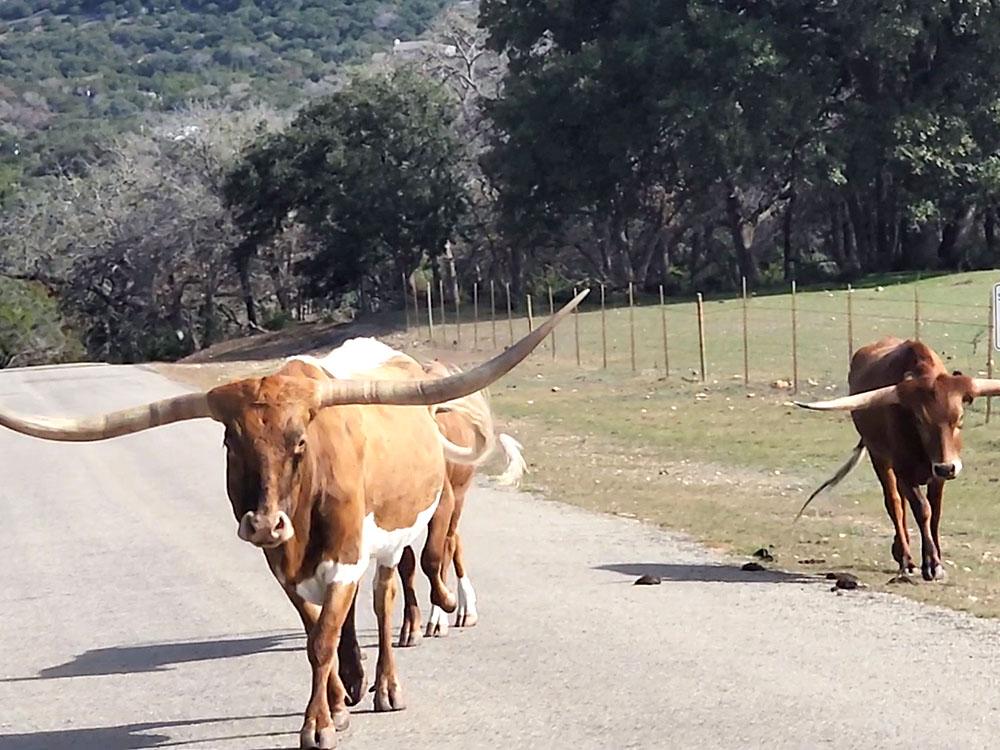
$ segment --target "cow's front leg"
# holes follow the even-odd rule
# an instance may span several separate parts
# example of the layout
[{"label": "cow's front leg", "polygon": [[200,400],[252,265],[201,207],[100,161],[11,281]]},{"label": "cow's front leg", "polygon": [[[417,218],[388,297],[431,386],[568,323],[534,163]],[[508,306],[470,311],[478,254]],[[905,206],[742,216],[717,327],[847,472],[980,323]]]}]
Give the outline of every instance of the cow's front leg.
[{"label": "cow's front leg", "polygon": [[931,530],[931,508],[926,496],[920,487],[903,484],[902,488],[908,500],[915,519],[920,530],[922,553],[922,575],[925,580],[944,580],[945,574]]},{"label": "cow's front leg", "polygon": [[938,555],[943,555],[939,532],[942,510],[943,491],[945,480],[934,477],[928,483],[928,488],[927,493],[930,509],[931,517],[930,521],[931,533]]},{"label": "cow's front leg", "polygon": [[905,576],[914,571],[915,567],[911,556],[908,532],[906,527],[905,508],[904,503],[899,491],[895,473],[889,464],[882,459],[873,455],[872,463],[883,490],[885,507],[894,528],[894,540],[892,546],[892,554],[899,567],[900,575]]},{"label": "cow's front leg", "polygon": [[[341,632],[341,637],[338,646],[338,674],[346,690],[348,705],[357,705],[364,696],[367,687],[363,665],[363,655],[357,640],[354,620],[355,604],[357,595],[356,592]],[[300,616],[307,638],[316,625],[321,611],[320,607],[310,602],[303,600],[291,586],[283,585],[283,589]],[[333,691],[333,685],[328,685],[329,689]]]},{"label": "cow's front leg", "polygon": [[404,550],[398,568],[404,594],[403,620],[398,642],[398,647],[410,647],[418,645],[421,639],[421,615],[415,587],[416,567],[415,553],[409,545]]},{"label": "cow's front leg", "polygon": [[311,697],[305,712],[304,723],[300,735],[300,747],[305,748],[318,748],[327,749],[336,747],[336,729],[346,729],[350,721],[346,703],[346,692],[338,674],[338,653],[341,630],[354,599],[357,587],[357,583],[333,583],[328,586],[319,618],[309,634],[307,648],[309,659],[312,669],[312,688]]},{"label": "cow's front leg", "polygon": [[374,707],[376,711],[402,710],[405,706],[397,677],[392,642],[392,615],[395,597],[395,568],[379,565],[376,572],[374,586],[374,609],[377,617],[379,638],[379,653],[376,673]]},{"label": "cow's front leg", "polygon": [[336,676],[332,676],[328,684],[328,691],[330,703],[334,706],[337,676],[345,689],[347,704],[351,706],[357,705],[365,695],[367,686],[363,663],[363,655],[357,638],[355,622],[355,609],[357,594],[357,588],[341,631],[337,652],[338,669]]}]

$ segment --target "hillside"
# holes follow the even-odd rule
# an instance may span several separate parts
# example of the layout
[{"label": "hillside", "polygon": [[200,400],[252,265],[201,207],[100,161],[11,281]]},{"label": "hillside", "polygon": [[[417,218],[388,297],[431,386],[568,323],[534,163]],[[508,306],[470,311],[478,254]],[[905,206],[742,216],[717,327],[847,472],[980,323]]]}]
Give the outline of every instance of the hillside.
[{"label": "hillside", "polygon": [[42,0],[8,0],[0,4],[0,161],[29,174],[44,174],[79,158],[87,159],[103,136],[130,124],[143,111],[167,110],[189,99],[270,100],[287,106],[312,92],[328,89],[340,66],[390,44],[394,38],[410,38],[421,33],[449,0],[221,0],[141,1],[110,2]]}]

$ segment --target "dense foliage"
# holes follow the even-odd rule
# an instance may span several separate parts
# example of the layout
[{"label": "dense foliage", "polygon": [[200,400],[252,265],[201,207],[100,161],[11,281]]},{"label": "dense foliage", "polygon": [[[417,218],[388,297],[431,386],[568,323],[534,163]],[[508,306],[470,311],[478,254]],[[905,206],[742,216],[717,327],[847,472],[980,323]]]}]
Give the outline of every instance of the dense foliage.
[{"label": "dense foliage", "polygon": [[[590,280],[674,291],[731,289],[792,279],[850,278],[872,271],[994,266],[1000,258],[1000,9],[987,0],[917,0],[904,4],[863,0],[482,0],[481,8],[459,2],[429,22],[446,0],[397,0],[397,4],[230,1],[213,3],[3,3],[7,34],[0,34],[0,104],[6,160],[0,161],[0,272],[45,283],[78,322],[91,355],[114,359],[178,356],[226,336],[288,322],[311,296],[327,308],[398,305],[402,285],[447,282],[450,298],[487,277],[511,282],[515,298],[546,282],[567,287]],[[21,168],[49,176],[26,189],[18,181]],[[106,131],[135,120],[141,128],[111,140]],[[394,36],[410,37],[430,22],[425,40],[389,45]],[[294,107],[256,110],[250,102],[259,97]],[[220,100],[189,110],[177,106],[191,97]]]},{"label": "dense foliage", "polygon": [[301,266],[314,291],[324,294],[343,292],[365,277],[377,290],[386,284],[393,289],[424,257],[435,258],[444,248],[465,209],[467,197],[459,167],[462,151],[450,128],[457,115],[441,87],[410,70],[401,69],[384,74],[364,75],[353,79],[344,89],[304,109],[284,132],[264,139],[249,150],[226,184],[226,197],[237,210],[237,221],[254,244],[269,241],[295,223],[306,230],[315,248]]},{"label": "dense foliage", "polygon": [[585,1],[483,0],[482,17],[494,49],[510,57],[505,93],[490,109],[497,132],[487,163],[501,191],[500,207],[508,236],[554,254],[576,253],[593,275],[620,281],[733,287],[742,275],[749,279],[857,273],[877,269],[968,266],[997,260],[995,200],[1000,190],[1000,9],[987,0],[921,1],[904,4],[868,1],[624,0],[597,4]]},{"label": "dense foliage", "polygon": [[101,154],[108,135],[134,123],[140,112],[171,110],[191,99],[241,101],[265,99],[280,105],[296,104],[310,92],[331,90],[341,65],[390,44],[395,37],[409,38],[424,31],[446,0],[221,0],[217,2],[146,0],[119,2],[63,2],[59,0],[8,0],[0,4],[0,160],[13,163],[29,175],[81,167]]},{"label": "dense foliage", "polygon": [[0,368],[11,366],[26,366],[56,361],[62,361],[80,357],[84,352],[72,332],[66,330],[57,301],[44,286],[38,283],[0,277]]},{"label": "dense foliage", "polygon": [[222,202],[222,181],[244,147],[253,139],[282,123],[269,109],[235,111],[205,108],[180,111],[142,133],[130,134],[108,144],[106,163],[84,175],[63,174],[40,191],[22,191],[2,215],[0,272],[41,280],[59,293],[67,317],[77,320],[89,355],[108,361],[134,361],[177,358],[242,329],[238,312],[248,292],[266,297],[275,287],[266,272],[281,264],[269,262],[282,246],[268,248],[266,271],[255,285],[240,276],[232,261],[232,249],[241,238]]}]

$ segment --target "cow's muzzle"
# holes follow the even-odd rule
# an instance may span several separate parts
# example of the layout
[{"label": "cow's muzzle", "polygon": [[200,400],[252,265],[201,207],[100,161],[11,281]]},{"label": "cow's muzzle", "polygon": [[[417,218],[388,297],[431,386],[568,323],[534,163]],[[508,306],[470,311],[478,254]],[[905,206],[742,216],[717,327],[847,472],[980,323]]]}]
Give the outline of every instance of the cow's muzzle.
[{"label": "cow's muzzle", "polygon": [[283,510],[276,513],[247,512],[240,521],[237,535],[242,539],[260,547],[275,547],[291,539],[294,535],[294,530],[290,518]]},{"label": "cow's muzzle", "polygon": [[932,467],[934,475],[939,478],[947,480],[954,479],[961,472],[962,466],[962,462],[957,459],[953,462],[934,463]]}]

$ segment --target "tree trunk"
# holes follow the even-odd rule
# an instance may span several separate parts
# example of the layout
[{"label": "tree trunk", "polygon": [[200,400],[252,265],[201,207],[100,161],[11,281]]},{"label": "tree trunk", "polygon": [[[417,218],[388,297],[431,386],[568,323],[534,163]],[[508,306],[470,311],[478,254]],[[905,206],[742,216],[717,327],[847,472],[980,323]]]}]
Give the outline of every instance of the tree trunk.
[{"label": "tree trunk", "polygon": [[842,274],[846,269],[846,252],[844,230],[841,214],[841,205],[839,201],[835,201],[829,208],[830,216],[830,231],[828,247],[828,252]]},{"label": "tree trunk", "polygon": [[523,251],[520,249],[509,245],[508,250],[511,291],[515,304],[523,297],[524,289],[524,264]]},{"label": "tree trunk", "polygon": [[871,270],[873,263],[871,238],[867,213],[864,208],[856,191],[850,190],[847,196],[848,219],[851,231],[850,235],[859,265],[859,270],[866,271]]},{"label": "tree trunk", "polygon": [[248,323],[255,328],[259,326],[256,303],[254,298],[251,279],[250,268],[253,251],[240,246],[236,252],[236,262],[242,295],[245,307]]},{"label": "tree trunk", "polygon": [[995,207],[992,205],[987,205],[984,215],[984,233],[988,256],[988,263],[991,265],[995,264],[997,260],[998,244]]},{"label": "tree trunk", "polygon": [[459,299],[459,283],[455,259],[450,241],[446,240],[444,246],[444,259],[451,281],[453,300]]},{"label": "tree trunk", "polygon": [[731,187],[726,201],[727,219],[740,273],[751,287],[756,287],[759,279],[757,268],[753,258],[751,250],[755,232],[755,225],[743,217],[741,203],[735,189]]},{"label": "tree trunk", "polygon": [[783,273],[786,283],[798,277],[798,258],[793,246],[792,237],[796,193],[792,189],[784,212],[783,221],[783,258],[784,264]]},{"label": "tree trunk", "polygon": [[280,260],[276,254],[270,254],[270,270],[273,283],[280,310],[286,314],[290,312],[292,303],[285,282],[285,276],[282,269]]},{"label": "tree trunk", "polygon": [[210,346],[216,341],[217,335],[216,310],[215,307],[215,278],[214,273],[206,275],[202,313],[203,345]]},{"label": "tree trunk", "polygon": [[962,246],[967,236],[972,224],[976,208],[974,204],[962,210],[957,211],[955,217],[946,224],[942,232],[941,242],[938,249],[938,257],[941,267],[951,270],[960,270],[964,262]]}]

